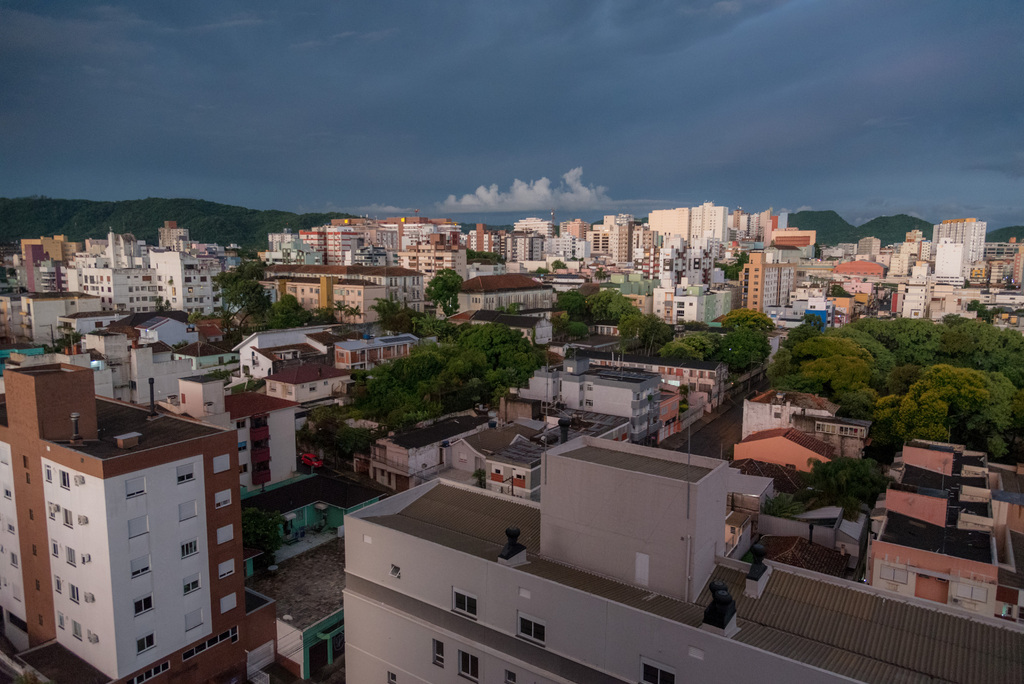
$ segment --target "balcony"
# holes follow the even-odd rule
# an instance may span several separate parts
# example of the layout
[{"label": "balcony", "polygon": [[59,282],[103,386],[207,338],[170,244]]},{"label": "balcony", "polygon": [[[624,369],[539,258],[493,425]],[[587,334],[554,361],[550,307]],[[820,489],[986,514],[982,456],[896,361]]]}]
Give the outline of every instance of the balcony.
[{"label": "balcony", "polygon": [[264,426],[260,427],[251,427],[249,431],[250,440],[254,442],[268,439],[270,435],[269,426]]},{"label": "balcony", "polygon": [[253,465],[260,463],[270,462],[271,458],[271,453],[269,447],[254,448],[251,450],[250,461]]},{"label": "balcony", "polygon": [[271,480],[271,474],[269,468],[261,470],[254,469],[251,474],[251,480],[254,485],[261,485],[265,484]]}]

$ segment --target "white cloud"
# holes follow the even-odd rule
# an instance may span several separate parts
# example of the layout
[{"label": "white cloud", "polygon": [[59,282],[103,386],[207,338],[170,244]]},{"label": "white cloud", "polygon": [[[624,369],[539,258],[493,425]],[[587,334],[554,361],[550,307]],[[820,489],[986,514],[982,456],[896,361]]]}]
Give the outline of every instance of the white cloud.
[{"label": "white cloud", "polygon": [[466,194],[459,198],[452,194],[443,202],[438,204],[439,208],[451,213],[485,211],[526,211],[560,209],[595,209],[615,207],[616,203],[608,195],[604,186],[584,185],[581,180],[582,167],[577,167],[563,174],[561,183],[556,186],[546,177],[527,182],[516,178],[507,191],[501,191],[497,184],[478,187],[474,193]]}]

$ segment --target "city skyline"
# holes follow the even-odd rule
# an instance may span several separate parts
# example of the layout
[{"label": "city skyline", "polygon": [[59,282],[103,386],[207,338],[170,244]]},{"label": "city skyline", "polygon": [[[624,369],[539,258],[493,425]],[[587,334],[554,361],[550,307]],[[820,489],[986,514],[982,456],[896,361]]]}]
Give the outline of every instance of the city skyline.
[{"label": "city skyline", "polygon": [[907,213],[932,221],[976,215],[994,228],[1024,223],[1024,149],[1018,139],[1023,95],[1012,76],[1024,68],[1019,27],[1024,8],[1012,2],[987,3],[982,13],[948,1],[919,9],[907,3],[737,2],[601,3],[505,8],[470,2],[445,4],[443,11],[415,3],[324,7],[304,12],[264,3],[226,2],[207,7],[9,2],[0,9],[0,85],[7,95],[0,109],[6,135],[0,138],[0,193],[106,200],[182,196],[258,208],[385,215],[419,212],[458,219],[557,213],[559,219],[697,205],[705,201],[752,210],[834,209],[855,225],[880,215]]}]

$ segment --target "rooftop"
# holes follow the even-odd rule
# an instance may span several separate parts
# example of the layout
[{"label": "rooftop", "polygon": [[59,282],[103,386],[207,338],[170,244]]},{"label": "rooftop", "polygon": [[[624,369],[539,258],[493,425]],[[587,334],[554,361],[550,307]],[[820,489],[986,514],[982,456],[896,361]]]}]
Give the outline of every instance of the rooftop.
[{"label": "rooftop", "polygon": [[798,471],[775,463],[764,462],[749,458],[736,460],[730,463],[730,467],[736,468],[745,475],[764,477],[769,477],[773,479],[776,493],[794,494],[806,487]]},{"label": "rooftop", "polygon": [[[318,546],[304,553],[280,562],[275,572],[263,571],[245,581],[247,587],[276,601],[277,618],[300,630],[311,626],[341,609],[343,605],[343,592],[345,585],[345,566],[344,539],[339,539]],[[310,590],[310,578],[315,578],[315,590]],[[290,616],[292,620],[284,620],[285,616]]]},{"label": "rooftop", "polygon": [[226,350],[215,345],[204,342],[195,342],[174,350],[174,353],[178,355],[192,357],[219,356],[237,356],[238,353],[230,350]]},{"label": "rooftop", "polygon": [[560,456],[624,470],[689,482],[697,482],[713,470],[709,468],[664,460],[659,458],[593,446],[587,446],[563,453]]},{"label": "rooftop", "polygon": [[351,371],[321,364],[303,364],[287,367],[278,372],[266,377],[265,380],[269,382],[279,382],[287,384],[300,384],[340,377],[351,376]]},{"label": "rooftop", "polygon": [[835,448],[828,444],[794,428],[776,428],[754,432],[741,441],[741,443],[749,443],[767,439],[781,437],[804,448],[820,455],[825,458],[831,459],[835,452]]},{"label": "rooftop", "polygon": [[464,441],[479,452],[487,455],[508,447],[518,435],[528,439],[539,433],[542,429],[516,423],[512,423],[503,427],[485,430],[466,437]]},{"label": "rooftop", "polygon": [[[732,637],[738,642],[857,680],[869,682],[1018,682],[1024,679],[1024,633],[907,602],[871,588],[776,566],[759,600],[743,596],[747,571],[719,565],[710,579],[725,581],[737,603],[739,633]],[[648,589],[606,578],[537,555],[540,535],[540,507],[438,482],[416,488],[425,490],[398,514],[364,517],[371,522],[495,563],[506,539],[504,529],[516,525],[521,531],[519,542],[527,547],[529,562],[514,569],[694,628],[700,626],[709,595],[705,589],[696,604],[653,593]]]},{"label": "rooftop", "polygon": [[229,413],[232,420],[239,420],[253,415],[266,413],[299,405],[294,402],[253,392],[244,392],[225,396],[225,408]]},{"label": "rooftop", "polygon": [[716,371],[720,369],[725,370],[725,364],[717,361],[698,361],[629,354],[618,354],[611,352],[594,351],[583,348],[577,348],[576,357],[598,360],[620,361],[627,364],[641,364],[654,366],[688,368],[688,369]]},{"label": "rooftop", "polygon": [[314,475],[245,498],[243,507],[254,507],[267,512],[287,513],[298,508],[319,502],[323,502],[340,508],[347,509],[381,496],[381,492],[342,480],[319,475]]},{"label": "rooftop", "polygon": [[982,531],[963,530],[953,526],[938,526],[889,510],[886,515],[886,520],[879,540],[898,545],[983,563],[993,563],[990,533]]},{"label": "rooftop", "polygon": [[125,311],[114,311],[107,310],[103,311],[79,312],[58,316],[59,319],[77,319],[100,318],[105,318],[109,317],[117,319],[119,317],[123,317],[128,313]]},{"label": "rooftop", "polygon": [[267,278],[309,275],[318,276],[370,276],[391,277],[423,275],[414,270],[393,266],[364,266],[360,265],[340,266],[310,265],[273,265],[266,268],[265,273]]},{"label": "rooftop", "polygon": [[458,416],[443,420],[422,428],[416,428],[389,436],[389,440],[397,445],[408,449],[422,447],[442,441],[477,428],[488,421],[487,416]]},{"label": "rooftop", "polygon": [[538,289],[551,290],[550,286],[541,283],[528,276],[520,274],[506,274],[500,275],[478,276],[462,282],[461,292],[489,292],[511,290],[534,290]]},{"label": "rooftop", "polygon": [[998,571],[998,582],[1000,586],[1013,587],[1019,589],[1024,589],[1024,533],[1014,531],[1010,531],[1011,545],[1013,556],[1014,566],[1013,570],[1001,566]]},{"label": "rooftop", "polygon": [[906,464],[903,468],[903,474],[899,481],[903,484],[915,486],[921,488],[944,490],[956,485],[964,485],[987,488],[987,478],[980,476],[949,475],[912,465]]},{"label": "rooftop", "polygon": [[775,390],[767,390],[749,400],[753,403],[768,404],[784,404],[789,403],[799,408],[825,410],[834,415],[838,411],[839,406],[822,397],[810,393],[794,392],[782,392]]},{"label": "rooftop", "polygon": [[55,682],[74,682],[78,684],[107,684],[111,679],[100,671],[56,641],[52,641],[20,654],[18,658],[37,670],[48,679]]},{"label": "rooftop", "polygon": [[818,544],[813,544],[803,537],[791,536],[771,536],[767,535],[761,537],[759,543],[764,546],[767,553],[766,557],[770,560],[828,575],[839,577],[844,575],[847,565],[847,557],[834,549]]}]

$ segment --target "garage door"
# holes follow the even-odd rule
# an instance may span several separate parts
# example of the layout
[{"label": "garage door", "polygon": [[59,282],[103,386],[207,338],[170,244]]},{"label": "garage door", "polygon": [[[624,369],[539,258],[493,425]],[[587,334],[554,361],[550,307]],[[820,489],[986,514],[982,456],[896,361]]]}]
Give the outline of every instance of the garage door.
[{"label": "garage door", "polygon": [[274,662],[274,642],[271,640],[253,650],[248,652],[247,657],[247,676],[252,677],[254,673],[269,665]]}]

